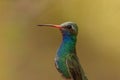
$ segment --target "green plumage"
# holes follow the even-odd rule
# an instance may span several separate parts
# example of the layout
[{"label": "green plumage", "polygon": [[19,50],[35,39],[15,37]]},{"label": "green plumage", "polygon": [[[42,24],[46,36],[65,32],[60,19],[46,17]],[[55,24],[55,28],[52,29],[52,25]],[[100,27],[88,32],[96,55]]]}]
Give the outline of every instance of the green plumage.
[{"label": "green plumage", "polygon": [[76,54],[76,45],[77,37],[76,39],[78,32],[78,28],[76,24],[72,22],[65,22],[67,23],[63,23],[61,26],[65,28],[59,30],[62,32],[63,40],[59,49],[57,53],[57,55],[55,61],[56,66],[59,72],[63,74],[61,75],[65,77],[65,78],[69,78],[75,80],[87,80],[87,79],[82,69],[80,64],[79,63],[78,58]]}]

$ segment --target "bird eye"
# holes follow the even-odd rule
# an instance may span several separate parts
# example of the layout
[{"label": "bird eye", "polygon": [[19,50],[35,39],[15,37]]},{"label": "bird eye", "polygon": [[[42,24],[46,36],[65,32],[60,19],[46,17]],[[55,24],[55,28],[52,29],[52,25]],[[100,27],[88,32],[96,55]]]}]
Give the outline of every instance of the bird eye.
[{"label": "bird eye", "polygon": [[68,25],[67,28],[70,29],[73,27],[70,25]]}]

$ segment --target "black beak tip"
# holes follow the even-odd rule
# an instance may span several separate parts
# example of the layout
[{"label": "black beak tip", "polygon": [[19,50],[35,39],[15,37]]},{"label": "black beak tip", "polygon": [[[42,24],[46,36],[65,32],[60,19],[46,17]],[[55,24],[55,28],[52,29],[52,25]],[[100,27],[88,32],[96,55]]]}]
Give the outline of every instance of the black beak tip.
[{"label": "black beak tip", "polygon": [[38,25],[36,26],[44,26],[40,24]]}]

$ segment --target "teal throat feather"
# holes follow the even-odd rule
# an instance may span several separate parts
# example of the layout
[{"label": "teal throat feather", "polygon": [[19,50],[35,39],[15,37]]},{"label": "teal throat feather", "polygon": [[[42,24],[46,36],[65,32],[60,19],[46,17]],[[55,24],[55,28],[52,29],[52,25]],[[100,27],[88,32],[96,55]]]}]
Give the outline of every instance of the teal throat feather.
[{"label": "teal throat feather", "polygon": [[57,54],[57,57],[56,62],[57,68],[59,71],[60,72],[61,72],[63,76],[67,78],[71,78],[71,77],[68,71],[66,63],[66,57],[70,54],[76,54],[76,49],[75,51],[76,47],[75,49],[76,41],[76,36],[73,36],[63,35],[63,40]]}]

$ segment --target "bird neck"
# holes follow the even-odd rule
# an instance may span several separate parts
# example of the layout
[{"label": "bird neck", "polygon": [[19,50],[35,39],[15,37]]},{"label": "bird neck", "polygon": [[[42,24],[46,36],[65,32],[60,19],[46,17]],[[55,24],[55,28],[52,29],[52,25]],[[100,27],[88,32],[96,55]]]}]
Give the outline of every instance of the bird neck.
[{"label": "bird neck", "polygon": [[72,53],[76,53],[76,40],[77,42],[76,36],[72,36],[64,35],[63,38],[61,45],[58,51],[58,56],[62,56],[63,55]]}]

